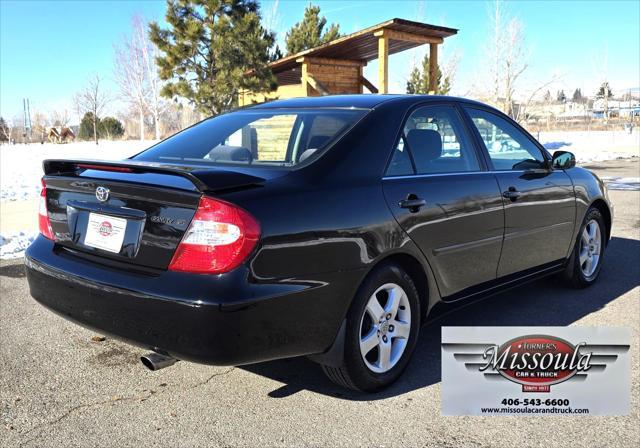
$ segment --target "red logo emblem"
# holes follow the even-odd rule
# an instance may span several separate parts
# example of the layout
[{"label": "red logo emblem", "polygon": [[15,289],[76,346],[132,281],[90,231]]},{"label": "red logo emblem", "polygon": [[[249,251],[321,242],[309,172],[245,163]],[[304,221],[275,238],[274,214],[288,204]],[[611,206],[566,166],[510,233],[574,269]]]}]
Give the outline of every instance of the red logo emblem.
[{"label": "red logo emblem", "polygon": [[567,380],[579,372],[584,372],[591,368],[591,353],[581,353],[579,349],[587,344],[583,342],[575,346],[567,341],[553,336],[537,335],[530,335],[512,339],[501,346],[493,345],[486,349],[483,356],[486,361],[479,371],[493,370],[509,380],[521,384],[523,392],[549,392],[551,385],[560,383]]},{"label": "red logo emblem", "polygon": [[112,225],[107,221],[105,221],[100,224],[99,231],[100,235],[105,236],[110,236],[112,232]]}]

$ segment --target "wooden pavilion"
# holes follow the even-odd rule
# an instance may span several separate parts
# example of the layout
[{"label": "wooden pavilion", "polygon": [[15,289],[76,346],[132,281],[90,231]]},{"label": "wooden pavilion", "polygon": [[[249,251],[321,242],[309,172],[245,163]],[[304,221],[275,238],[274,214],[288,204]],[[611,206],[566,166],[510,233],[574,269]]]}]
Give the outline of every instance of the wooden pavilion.
[{"label": "wooden pavilion", "polygon": [[[277,99],[335,94],[345,94],[364,93],[364,88],[373,93],[388,93],[389,54],[390,55],[426,44],[430,45],[430,90],[435,91],[438,56],[438,45],[442,44],[445,38],[456,34],[458,30],[404,19],[395,18],[339,38],[320,46],[290,55],[269,64],[278,82],[278,88],[266,94],[257,94],[243,91],[238,101],[243,105]],[[378,87],[364,77],[363,71],[368,62],[379,59],[378,80]]]}]

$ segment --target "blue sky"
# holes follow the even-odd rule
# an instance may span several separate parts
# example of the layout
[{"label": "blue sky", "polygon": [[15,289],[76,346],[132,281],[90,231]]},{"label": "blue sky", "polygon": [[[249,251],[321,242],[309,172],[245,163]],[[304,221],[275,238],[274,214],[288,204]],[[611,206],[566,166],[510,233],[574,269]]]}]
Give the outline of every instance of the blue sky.
[{"label": "blue sky", "polygon": [[[116,93],[113,77],[113,47],[129,30],[131,17],[138,13],[148,20],[164,20],[165,1],[34,1],[0,0],[0,114],[10,119],[22,113],[22,98],[29,97],[33,109],[45,112],[63,108],[72,109],[72,97],[91,73],[97,72],[106,78],[107,87]],[[519,18],[523,24],[530,65],[518,87],[523,93],[557,74],[563,75],[551,90],[563,88],[570,93],[577,87],[590,94],[606,75],[615,91],[640,86],[640,0],[622,1],[508,1],[506,7],[510,15]],[[460,59],[452,93],[464,95],[483,81],[478,76],[486,59],[484,42],[489,31],[487,17],[492,1],[336,1],[315,1],[329,21],[339,23],[343,33],[349,33],[394,17],[418,20],[460,29],[458,35],[446,40],[441,52],[445,61],[455,55]],[[264,16],[271,14],[281,42],[288,27],[301,19],[307,1],[281,0],[261,2]],[[403,91],[412,63],[423,55],[423,48],[393,56],[390,62],[391,91]],[[377,83],[376,61],[367,66],[367,78]],[[115,102],[112,109],[120,106]]]}]

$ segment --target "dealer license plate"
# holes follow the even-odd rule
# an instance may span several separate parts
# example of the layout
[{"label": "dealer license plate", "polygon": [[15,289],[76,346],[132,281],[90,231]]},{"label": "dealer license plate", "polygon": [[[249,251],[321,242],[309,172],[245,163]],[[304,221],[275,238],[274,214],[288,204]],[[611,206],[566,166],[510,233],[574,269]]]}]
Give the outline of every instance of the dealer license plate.
[{"label": "dealer license plate", "polygon": [[120,218],[94,213],[90,213],[84,241],[84,245],[115,253],[119,253],[122,247],[127,223],[126,219]]}]

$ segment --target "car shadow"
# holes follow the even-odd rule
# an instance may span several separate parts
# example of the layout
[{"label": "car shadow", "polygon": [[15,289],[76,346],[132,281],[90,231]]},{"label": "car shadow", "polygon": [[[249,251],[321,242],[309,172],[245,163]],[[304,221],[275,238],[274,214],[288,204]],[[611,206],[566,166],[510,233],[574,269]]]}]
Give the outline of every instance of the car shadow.
[{"label": "car shadow", "polygon": [[382,392],[371,394],[365,394],[347,390],[330,382],[322,372],[320,366],[303,357],[241,366],[244,370],[273,379],[284,384],[268,393],[271,398],[284,398],[303,390],[350,400],[372,401],[395,396],[440,382],[441,378],[441,326],[567,326],[589,314],[598,311],[625,293],[640,285],[640,241],[626,238],[613,238],[609,243],[599,281],[590,288],[578,290],[568,288],[556,277],[546,278],[455,309],[448,309],[422,328],[418,344],[408,368],[397,382]]},{"label": "car shadow", "polygon": [[22,278],[26,276],[26,272],[23,263],[11,263],[13,264],[8,264],[0,266],[0,277],[18,278]]}]

